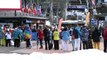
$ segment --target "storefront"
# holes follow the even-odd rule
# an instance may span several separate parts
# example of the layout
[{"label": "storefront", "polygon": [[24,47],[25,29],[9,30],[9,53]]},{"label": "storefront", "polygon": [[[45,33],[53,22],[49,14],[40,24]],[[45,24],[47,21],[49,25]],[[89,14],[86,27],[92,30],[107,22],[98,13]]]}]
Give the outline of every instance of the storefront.
[{"label": "storefront", "polygon": [[5,25],[3,24],[8,24],[8,26],[11,22],[11,26],[14,28],[16,26],[20,26],[24,24],[31,24],[29,25],[36,24],[37,26],[37,27],[42,24],[43,25],[44,25],[46,20],[47,20],[47,18],[39,17],[33,17],[29,16],[28,18],[28,16],[24,17],[23,16],[21,17],[0,17],[0,22],[3,27]]}]

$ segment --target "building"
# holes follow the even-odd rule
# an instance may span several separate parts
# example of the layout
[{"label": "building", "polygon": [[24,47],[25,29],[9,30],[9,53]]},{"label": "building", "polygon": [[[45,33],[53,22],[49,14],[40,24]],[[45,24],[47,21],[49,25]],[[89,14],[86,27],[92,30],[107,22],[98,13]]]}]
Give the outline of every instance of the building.
[{"label": "building", "polygon": [[66,14],[66,20],[79,20],[84,21],[86,16],[86,12],[85,9],[89,8],[87,7],[87,3],[86,2],[88,1],[84,0],[69,0],[65,3],[67,3]]},{"label": "building", "polygon": [[[6,25],[11,25],[11,27],[14,27],[18,25],[19,26],[23,24],[38,24],[36,25],[41,24],[45,24],[45,21],[49,19],[48,18],[44,16],[41,15],[43,14],[39,12],[41,11],[37,11],[42,9],[40,7],[40,6],[37,8],[37,6],[38,5],[34,5],[35,1],[33,0],[22,0],[22,10],[9,10],[11,9],[7,10],[9,9],[4,10],[6,9],[0,10],[0,24],[1,22],[3,26]],[[38,10],[34,13],[34,9],[35,11],[34,7],[35,9],[36,7]]]}]

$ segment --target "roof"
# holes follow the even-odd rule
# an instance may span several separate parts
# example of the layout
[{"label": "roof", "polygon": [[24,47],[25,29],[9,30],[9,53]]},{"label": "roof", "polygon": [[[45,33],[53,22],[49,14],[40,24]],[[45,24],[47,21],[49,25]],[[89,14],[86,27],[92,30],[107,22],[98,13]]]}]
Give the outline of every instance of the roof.
[{"label": "roof", "polygon": [[0,11],[0,19],[21,19],[19,18],[26,19],[34,19],[47,20],[48,18],[41,16],[42,17],[38,16],[35,16],[31,14],[19,12],[16,12],[16,15],[14,11]]}]

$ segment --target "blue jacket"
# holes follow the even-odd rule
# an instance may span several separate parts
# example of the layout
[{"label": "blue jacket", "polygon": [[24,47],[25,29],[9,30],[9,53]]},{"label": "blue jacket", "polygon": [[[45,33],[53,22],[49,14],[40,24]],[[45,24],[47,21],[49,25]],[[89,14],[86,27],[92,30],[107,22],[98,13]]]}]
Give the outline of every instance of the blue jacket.
[{"label": "blue jacket", "polygon": [[21,37],[21,31],[19,29],[15,29],[13,32],[13,36],[12,34],[13,38],[14,39],[20,39]]},{"label": "blue jacket", "polygon": [[5,36],[4,31],[3,33],[2,29],[0,29],[0,39],[3,39]]},{"label": "blue jacket", "polygon": [[88,29],[84,28],[81,30],[81,40],[84,41],[88,41],[89,33]]},{"label": "blue jacket", "polygon": [[66,41],[70,39],[69,38],[70,35],[68,31],[62,31],[61,36],[62,36],[62,40]]},{"label": "blue jacket", "polygon": [[81,28],[79,27],[74,28],[78,31],[78,37],[81,38],[81,30],[80,32]]}]

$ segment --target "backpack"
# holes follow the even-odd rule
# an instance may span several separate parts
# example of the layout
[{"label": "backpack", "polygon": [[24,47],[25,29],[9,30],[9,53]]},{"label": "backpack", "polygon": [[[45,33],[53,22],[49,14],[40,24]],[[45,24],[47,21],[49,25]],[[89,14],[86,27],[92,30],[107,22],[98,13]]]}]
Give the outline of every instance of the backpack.
[{"label": "backpack", "polygon": [[30,39],[31,38],[31,34],[30,31],[25,30],[24,32],[25,36],[25,39]]},{"label": "backpack", "polygon": [[84,38],[87,34],[87,31],[84,29],[82,29],[81,33],[82,31],[82,35],[80,35]]},{"label": "backpack", "polygon": [[73,31],[73,36],[74,38],[78,38],[79,36],[78,37],[78,32],[75,28]]}]

